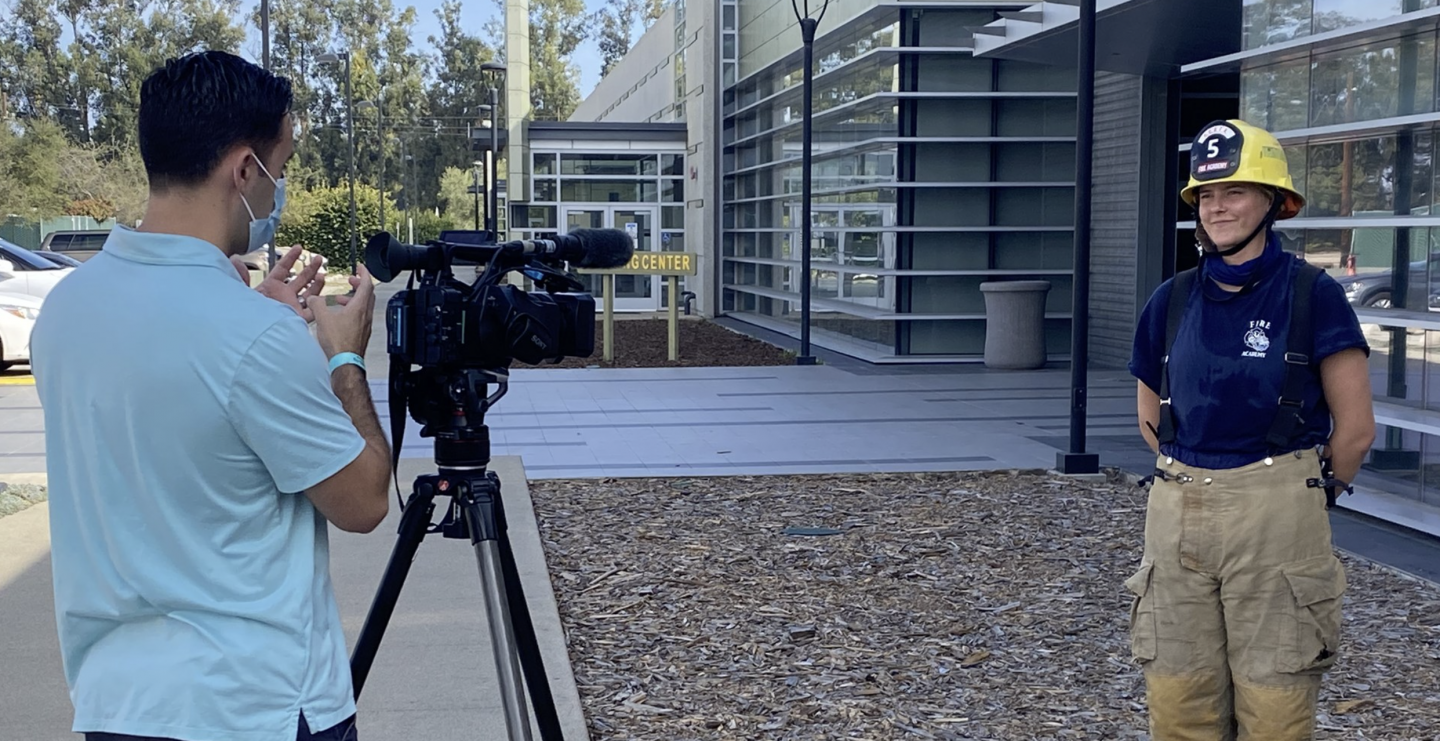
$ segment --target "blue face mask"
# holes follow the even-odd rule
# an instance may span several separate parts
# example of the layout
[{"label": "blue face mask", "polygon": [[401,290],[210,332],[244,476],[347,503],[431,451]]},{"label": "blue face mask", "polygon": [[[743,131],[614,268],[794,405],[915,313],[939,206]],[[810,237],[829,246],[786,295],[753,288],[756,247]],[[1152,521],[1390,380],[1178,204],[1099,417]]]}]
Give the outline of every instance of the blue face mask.
[{"label": "blue face mask", "polygon": [[270,175],[257,156],[256,161],[261,169],[276,187],[273,210],[267,217],[257,219],[253,210],[243,194],[241,196],[243,202],[251,216],[249,240],[247,252],[253,252],[273,242],[285,200],[285,178],[277,180]]}]

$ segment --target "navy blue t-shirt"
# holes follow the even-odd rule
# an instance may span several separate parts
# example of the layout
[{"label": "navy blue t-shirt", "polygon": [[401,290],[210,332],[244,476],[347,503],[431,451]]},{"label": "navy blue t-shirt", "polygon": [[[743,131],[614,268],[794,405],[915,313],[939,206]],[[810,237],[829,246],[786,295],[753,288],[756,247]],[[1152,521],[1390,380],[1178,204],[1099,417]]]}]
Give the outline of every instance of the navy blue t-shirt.
[{"label": "navy blue t-shirt", "polygon": [[[1162,446],[1162,453],[1190,466],[1221,470],[1248,465],[1274,452],[1264,440],[1276,413],[1286,372],[1284,360],[1288,338],[1291,295],[1301,259],[1287,254],[1249,289],[1231,294],[1198,274],[1171,352],[1169,387],[1177,428],[1175,443]],[[1300,415],[1305,421],[1303,433],[1291,450],[1327,443],[1332,426],[1319,375],[1319,362],[1332,354],[1357,346],[1369,354],[1369,348],[1342,287],[1331,277],[1321,273],[1315,281],[1311,300],[1313,339],[1312,364],[1305,383]],[[1160,387],[1171,280],[1159,286],[1146,305],[1137,328],[1129,372],[1158,394]]]}]

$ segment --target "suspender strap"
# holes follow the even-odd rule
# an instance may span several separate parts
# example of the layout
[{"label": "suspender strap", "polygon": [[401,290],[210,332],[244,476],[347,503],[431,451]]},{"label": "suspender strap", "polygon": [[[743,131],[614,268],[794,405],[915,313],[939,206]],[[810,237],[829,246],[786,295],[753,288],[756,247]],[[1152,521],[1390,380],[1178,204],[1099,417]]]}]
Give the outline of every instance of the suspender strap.
[{"label": "suspender strap", "polygon": [[1289,449],[1294,438],[1306,422],[1300,415],[1303,389],[1307,378],[1312,374],[1313,334],[1311,298],[1315,281],[1322,269],[1303,261],[1293,286],[1290,321],[1285,359],[1286,374],[1278,409],[1266,438],[1267,443],[1275,452],[1283,452]]},{"label": "suspender strap", "polygon": [[1168,376],[1168,367],[1170,355],[1191,293],[1195,284],[1198,268],[1191,268],[1176,275],[1172,283],[1167,309],[1167,323],[1159,393],[1160,402],[1159,426],[1156,431],[1157,441],[1162,445],[1173,443],[1176,438],[1177,427],[1174,413],[1170,401],[1170,392]]}]

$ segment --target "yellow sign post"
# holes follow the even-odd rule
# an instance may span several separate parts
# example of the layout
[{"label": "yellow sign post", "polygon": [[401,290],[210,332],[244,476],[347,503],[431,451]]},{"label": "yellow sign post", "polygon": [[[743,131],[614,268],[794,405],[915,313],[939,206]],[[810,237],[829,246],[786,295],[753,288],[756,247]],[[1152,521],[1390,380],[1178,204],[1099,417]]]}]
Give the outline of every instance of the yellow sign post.
[{"label": "yellow sign post", "polygon": [[602,275],[603,309],[602,327],[603,357],[608,363],[614,359],[613,310],[615,275],[656,275],[666,277],[669,297],[668,307],[668,357],[670,361],[678,361],[678,331],[679,277],[697,275],[698,254],[686,252],[634,252],[630,263],[620,268],[583,270],[578,272]]}]

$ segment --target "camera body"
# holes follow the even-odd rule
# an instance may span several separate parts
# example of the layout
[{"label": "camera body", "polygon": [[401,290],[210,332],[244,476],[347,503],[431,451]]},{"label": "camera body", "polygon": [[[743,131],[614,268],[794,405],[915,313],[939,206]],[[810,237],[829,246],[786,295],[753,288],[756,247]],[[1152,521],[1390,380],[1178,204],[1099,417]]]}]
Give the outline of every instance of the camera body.
[{"label": "camera body", "polygon": [[587,357],[594,353],[595,300],[590,294],[575,292],[527,292],[513,285],[478,285],[468,292],[449,285],[432,284],[402,291],[390,298],[386,311],[388,353],[409,364],[431,367],[491,369],[506,368],[515,360],[533,365],[570,357]]},{"label": "camera body", "polygon": [[[396,362],[449,371],[471,369],[493,371],[508,368],[514,360],[533,365],[575,357],[587,357],[594,352],[595,300],[566,269],[562,257],[527,249],[525,242],[498,245],[487,231],[447,231],[425,246],[403,245],[384,233],[372,238],[367,248],[367,267],[383,282],[406,270],[413,270],[412,286],[395,294],[386,305],[387,350]],[[514,285],[502,284],[500,279],[515,271],[532,279],[541,290],[528,292]],[[479,266],[474,283],[466,284],[453,275],[454,264]]]}]

